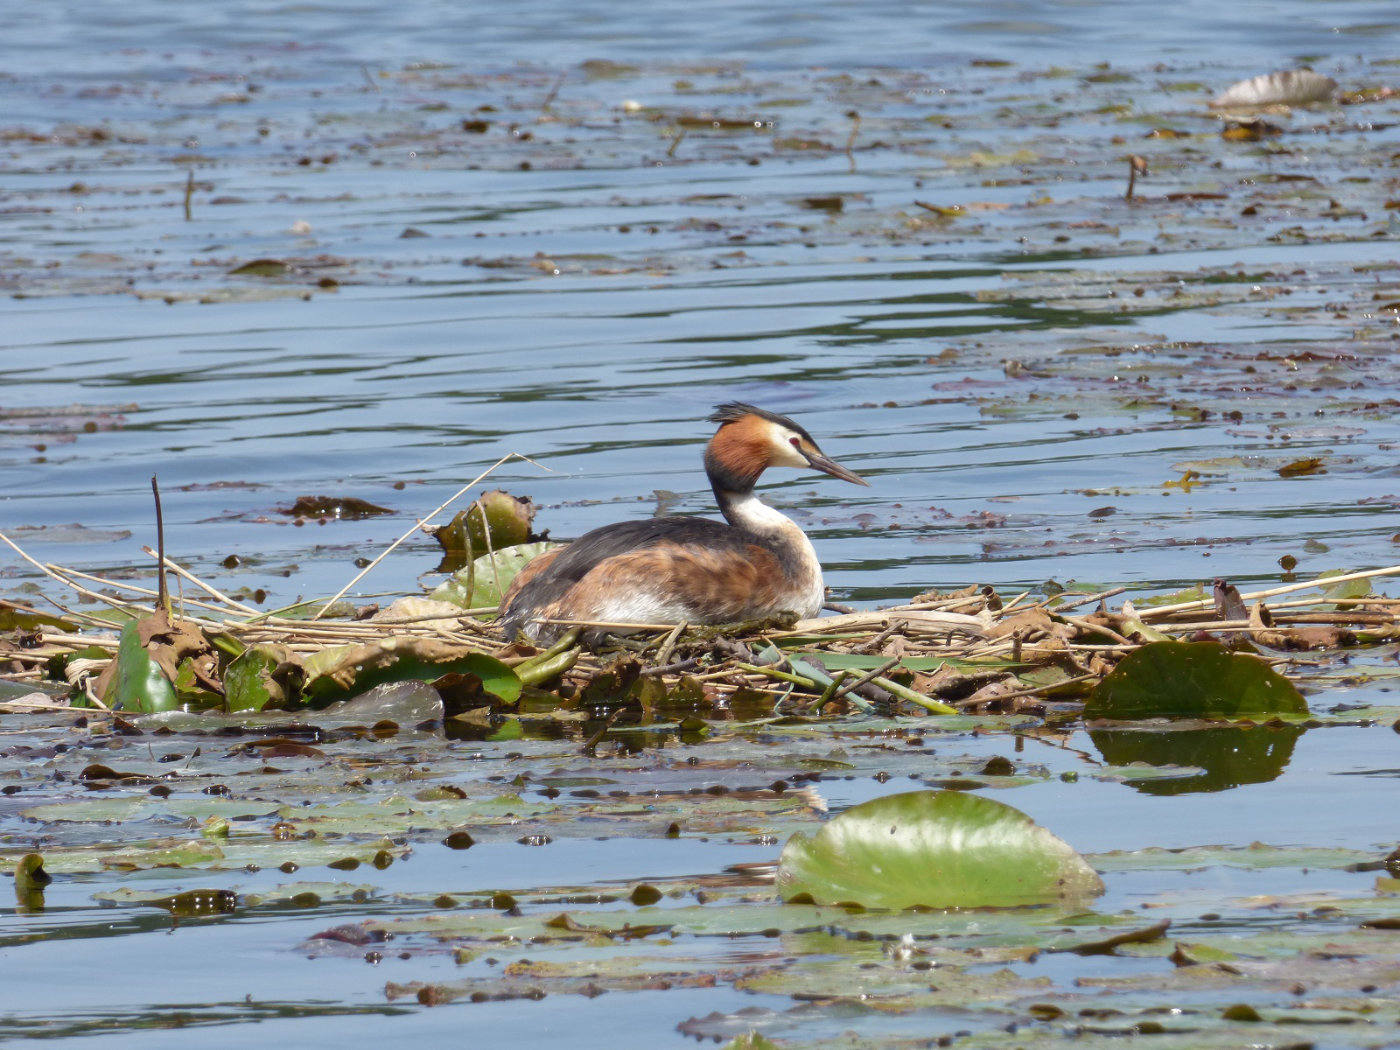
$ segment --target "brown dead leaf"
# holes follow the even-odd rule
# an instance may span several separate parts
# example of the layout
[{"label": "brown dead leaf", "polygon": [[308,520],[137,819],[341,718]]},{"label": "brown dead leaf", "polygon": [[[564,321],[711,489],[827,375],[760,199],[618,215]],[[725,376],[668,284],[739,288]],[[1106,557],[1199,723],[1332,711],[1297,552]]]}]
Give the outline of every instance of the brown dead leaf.
[{"label": "brown dead leaf", "polygon": [[[187,662],[196,682],[201,688],[218,693],[223,691],[217,654],[198,627],[177,618],[173,624],[163,608],[137,622],[138,639],[170,682],[177,682],[180,665]],[[105,697],[118,663],[112,659],[94,684],[96,696]]]},{"label": "brown dead leaf", "polygon": [[1073,637],[1074,629],[1063,623],[1055,621],[1044,609],[1035,608],[1026,610],[1001,619],[987,628],[986,635],[992,639],[1005,638],[1018,633],[1023,640],[1031,640],[1044,635],[1057,635],[1061,637]]},{"label": "brown dead leaf", "polygon": [[1293,461],[1275,470],[1278,475],[1285,478],[1303,476],[1321,473],[1326,473],[1322,458],[1310,457]]}]

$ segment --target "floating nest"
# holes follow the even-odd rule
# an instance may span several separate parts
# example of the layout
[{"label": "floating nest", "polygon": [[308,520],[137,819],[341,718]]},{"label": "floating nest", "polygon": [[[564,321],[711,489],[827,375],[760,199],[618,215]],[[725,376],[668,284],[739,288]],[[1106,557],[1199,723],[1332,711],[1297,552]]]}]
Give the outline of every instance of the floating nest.
[{"label": "floating nest", "polygon": [[1133,599],[1125,589],[1002,596],[989,587],[925,593],[904,604],[806,619],[709,626],[569,622],[566,636],[548,649],[506,638],[491,624],[491,607],[464,608],[422,597],[403,598],[386,608],[317,603],[271,613],[251,609],[167,560],[165,566],[198,593],[161,606],[158,592],[39,562],[0,537],[69,593],[110,607],[103,617],[50,597],[55,613],[0,600],[0,674],[12,684],[0,710],[43,710],[77,705],[137,712],[189,709],[236,712],[316,709],[401,680],[429,681],[443,698],[446,715],[492,725],[579,709],[627,725],[694,718],[742,719],[804,715],[941,716],[960,713],[1073,713],[1126,656],[1153,642],[1209,640],[1257,654],[1280,671],[1316,662],[1316,652],[1400,639],[1400,601],[1371,594],[1371,578],[1400,573],[1400,566],[1338,575],[1243,594],[1221,579],[1211,589]]}]

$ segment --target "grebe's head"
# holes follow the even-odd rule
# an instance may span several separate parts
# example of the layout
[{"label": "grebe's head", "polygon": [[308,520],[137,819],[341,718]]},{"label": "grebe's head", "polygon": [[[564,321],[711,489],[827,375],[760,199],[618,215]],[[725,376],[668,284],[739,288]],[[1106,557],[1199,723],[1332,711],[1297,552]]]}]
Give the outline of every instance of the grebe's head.
[{"label": "grebe's head", "polygon": [[862,485],[869,485],[861,477],[825,456],[807,431],[789,418],[741,402],[727,402],[717,406],[709,421],[719,424],[719,429],[706,447],[705,468],[718,489],[731,492],[750,491],[764,470],[771,466],[785,466],[800,469],[813,469],[840,479]]}]

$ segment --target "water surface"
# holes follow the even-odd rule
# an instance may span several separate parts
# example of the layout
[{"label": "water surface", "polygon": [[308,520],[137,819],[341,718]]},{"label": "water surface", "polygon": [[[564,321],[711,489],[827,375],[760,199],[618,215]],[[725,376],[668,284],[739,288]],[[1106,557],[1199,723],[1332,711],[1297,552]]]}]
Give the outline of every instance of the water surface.
[{"label": "water surface", "polygon": [[[503,454],[526,454],[490,479],[539,503],[538,524],[563,539],[617,518],[711,509],[699,457],[712,404],[738,398],[791,414],[873,487],[775,475],[767,496],[810,530],[838,598],[867,602],[982,582],[1011,593],[1056,579],[1176,588],[1210,578],[1277,582],[1288,554],[1303,574],[1395,562],[1396,424],[1395,100],[1268,115],[1278,129],[1256,142],[1228,142],[1205,102],[1235,79],[1307,61],[1351,92],[1392,82],[1396,20],[1382,5],[1345,3],[1133,3],[651,5],[643,17],[610,4],[529,2],[491,11],[429,3],[166,5],[140,0],[117,7],[61,3],[12,12],[0,53],[0,288],[0,528],[40,560],[142,581],[153,530],[148,478],[160,474],[171,555],[220,587],[276,605],[340,589],[357,567]],[[375,875],[376,903],[173,925],[163,914],[123,927],[91,895],[132,881],[110,873],[55,884],[43,917],[7,912],[0,932],[11,967],[9,1034],[86,1034],[145,1047],[184,1035],[144,1030],[150,1019],[203,1010],[201,1042],[243,1046],[249,1029],[311,1045],[508,1027],[521,1046],[611,1044],[620,995],[430,1009],[384,996],[384,982],[446,979],[457,970],[445,957],[304,960],[296,947],[316,929],[404,907],[393,895],[692,875],[774,855],[773,844],[641,841],[556,841],[547,880],[531,873],[537,853],[502,844],[462,858],[439,847]],[[1393,733],[1374,728],[1311,730],[1279,779],[1218,793],[1155,797],[1122,784],[1058,779],[1086,765],[1060,752],[1036,785],[997,792],[1088,852],[1254,840],[1370,850],[1385,840]],[[624,1008],[649,1045],[680,1045],[684,1018],[789,1001],[726,989],[635,993]],[[409,541],[363,582],[362,593],[402,594],[436,581],[432,541]],[[279,511],[304,494],[358,495],[395,511],[369,522],[295,522]],[[1108,911],[1182,889],[1161,874],[1114,882]],[[94,943],[143,979],[139,990],[88,980]],[[182,878],[178,872],[134,881],[257,890],[277,873]],[[8,553],[0,565],[6,597],[30,592],[41,576]],[[834,809],[890,790],[866,776],[825,790]],[[1123,201],[1127,153],[1150,161],[1135,203]],[[19,798],[71,795],[42,770]],[[257,258],[288,263],[276,277],[229,273]],[[1279,893],[1315,884],[1293,868],[1267,883]],[[1357,693],[1339,685],[1310,697],[1319,712]],[[4,833],[21,842],[34,830],[10,815]],[[1221,899],[1243,889],[1212,868]]]}]

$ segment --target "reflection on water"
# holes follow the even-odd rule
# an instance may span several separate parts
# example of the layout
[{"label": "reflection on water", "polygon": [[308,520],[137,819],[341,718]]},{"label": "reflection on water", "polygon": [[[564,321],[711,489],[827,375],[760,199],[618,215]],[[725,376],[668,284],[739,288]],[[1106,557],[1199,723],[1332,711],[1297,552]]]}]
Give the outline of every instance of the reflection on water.
[{"label": "reflection on water", "polygon": [[1241,785],[1273,782],[1286,768],[1303,729],[1295,726],[1229,726],[1176,730],[1091,729],[1088,735],[1107,763],[1114,765],[1141,763],[1153,766],[1199,767],[1203,772],[1192,776],[1127,781],[1133,788],[1145,794],[1166,796],[1191,793],[1224,791]]}]

